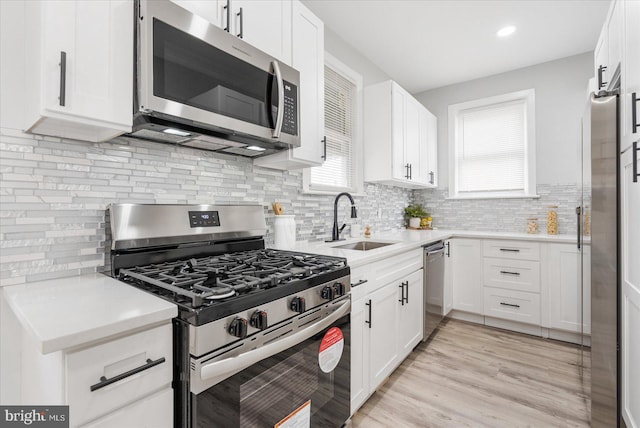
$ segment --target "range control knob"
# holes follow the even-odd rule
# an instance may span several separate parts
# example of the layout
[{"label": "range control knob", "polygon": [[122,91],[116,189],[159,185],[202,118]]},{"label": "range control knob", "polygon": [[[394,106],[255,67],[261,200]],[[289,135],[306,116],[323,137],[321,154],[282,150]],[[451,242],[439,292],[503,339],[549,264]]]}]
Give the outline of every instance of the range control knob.
[{"label": "range control knob", "polygon": [[268,324],[267,321],[267,312],[260,310],[256,310],[251,316],[249,322],[251,326],[260,330],[265,330]]},{"label": "range control knob", "polygon": [[290,305],[290,309],[295,312],[300,313],[301,313],[305,312],[306,308],[305,299],[302,297],[295,297],[291,300]]},{"label": "range control knob", "polygon": [[324,299],[329,300],[333,300],[335,296],[335,292],[333,287],[332,287],[328,285],[322,288],[321,293],[321,297]]},{"label": "range control knob", "polygon": [[333,286],[335,297],[339,297],[344,295],[345,293],[345,288],[344,284],[340,282],[337,282],[333,284]]},{"label": "range control knob", "polygon": [[243,318],[238,317],[231,321],[228,327],[228,333],[233,336],[240,338],[245,338],[247,335],[247,320]]}]

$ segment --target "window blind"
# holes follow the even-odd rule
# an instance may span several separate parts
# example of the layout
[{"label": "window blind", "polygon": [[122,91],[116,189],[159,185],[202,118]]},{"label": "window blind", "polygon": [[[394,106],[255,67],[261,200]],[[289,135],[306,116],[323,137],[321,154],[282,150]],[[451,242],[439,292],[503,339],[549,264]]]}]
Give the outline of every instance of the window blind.
[{"label": "window blind", "polygon": [[467,192],[485,192],[524,191],[526,180],[526,103],[524,99],[459,111],[458,116],[458,129],[456,157],[457,187],[460,194]]},{"label": "window blind", "polygon": [[336,71],[325,65],[325,125],[326,147],[326,159],[322,166],[311,168],[310,177],[311,186],[316,188],[331,187],[348,189],[352,187],[352,161],[355,113],[356,85]]}]

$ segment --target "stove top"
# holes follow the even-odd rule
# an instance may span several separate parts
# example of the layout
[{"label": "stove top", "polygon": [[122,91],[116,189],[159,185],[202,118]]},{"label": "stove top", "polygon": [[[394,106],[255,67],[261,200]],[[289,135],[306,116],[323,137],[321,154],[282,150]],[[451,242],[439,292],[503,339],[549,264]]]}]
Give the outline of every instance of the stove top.
[{"label": "stove top", "polygon": [[144,265],[121,269],[118,276],[122,280],[178,304],[181,310],[182,317],[187,319],[194,316],[205,317],[210,320],[218,318],[252,305],[259,305],[303,290],[321,283],[342,277],[350,273],[344,258],[270,249],[253,250]]}]

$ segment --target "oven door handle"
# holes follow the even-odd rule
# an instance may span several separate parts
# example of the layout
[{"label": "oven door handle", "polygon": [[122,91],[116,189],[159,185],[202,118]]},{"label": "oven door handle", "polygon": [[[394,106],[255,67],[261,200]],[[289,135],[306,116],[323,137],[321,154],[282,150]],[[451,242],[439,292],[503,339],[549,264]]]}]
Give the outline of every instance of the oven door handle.
[{"label": "oven door handle", "polygon": [[277,354],[302,342],[322,331],[339,319],[349,313],[350,309],[350,300],[346,300],[342,305],[327,317],[310,326],[306,326],[303,330],[251,351],[232,357],[202,365],[200,369],[200,377],[204,381],[217,383],[264,359]]}]

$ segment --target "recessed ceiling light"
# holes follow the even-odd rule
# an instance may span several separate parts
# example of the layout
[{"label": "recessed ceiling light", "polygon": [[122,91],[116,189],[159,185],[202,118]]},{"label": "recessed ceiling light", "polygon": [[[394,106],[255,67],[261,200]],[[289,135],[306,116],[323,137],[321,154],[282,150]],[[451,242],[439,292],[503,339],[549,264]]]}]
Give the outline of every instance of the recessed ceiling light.
[{"label": "recessed ceiling light", "polygon": [[496,35],[499,37],[504,37],[508,36],[512,34],[516,31],[516,27],[511,25],[503,28],[498,31],[497,31]]},{"label": "recessed ceiling light", "polygon": [[256,151],[265,151],[266,149],[261,147],[255,146],[249,146],[245,149]]},{"label": "recessed ceiling light", "polygon": [[166,128],[168,129],[164,129],[162,132],[173,135],[181,136],[182,137],[186,137],[192,135],[188,132],[187,132],[172,128]]}]

